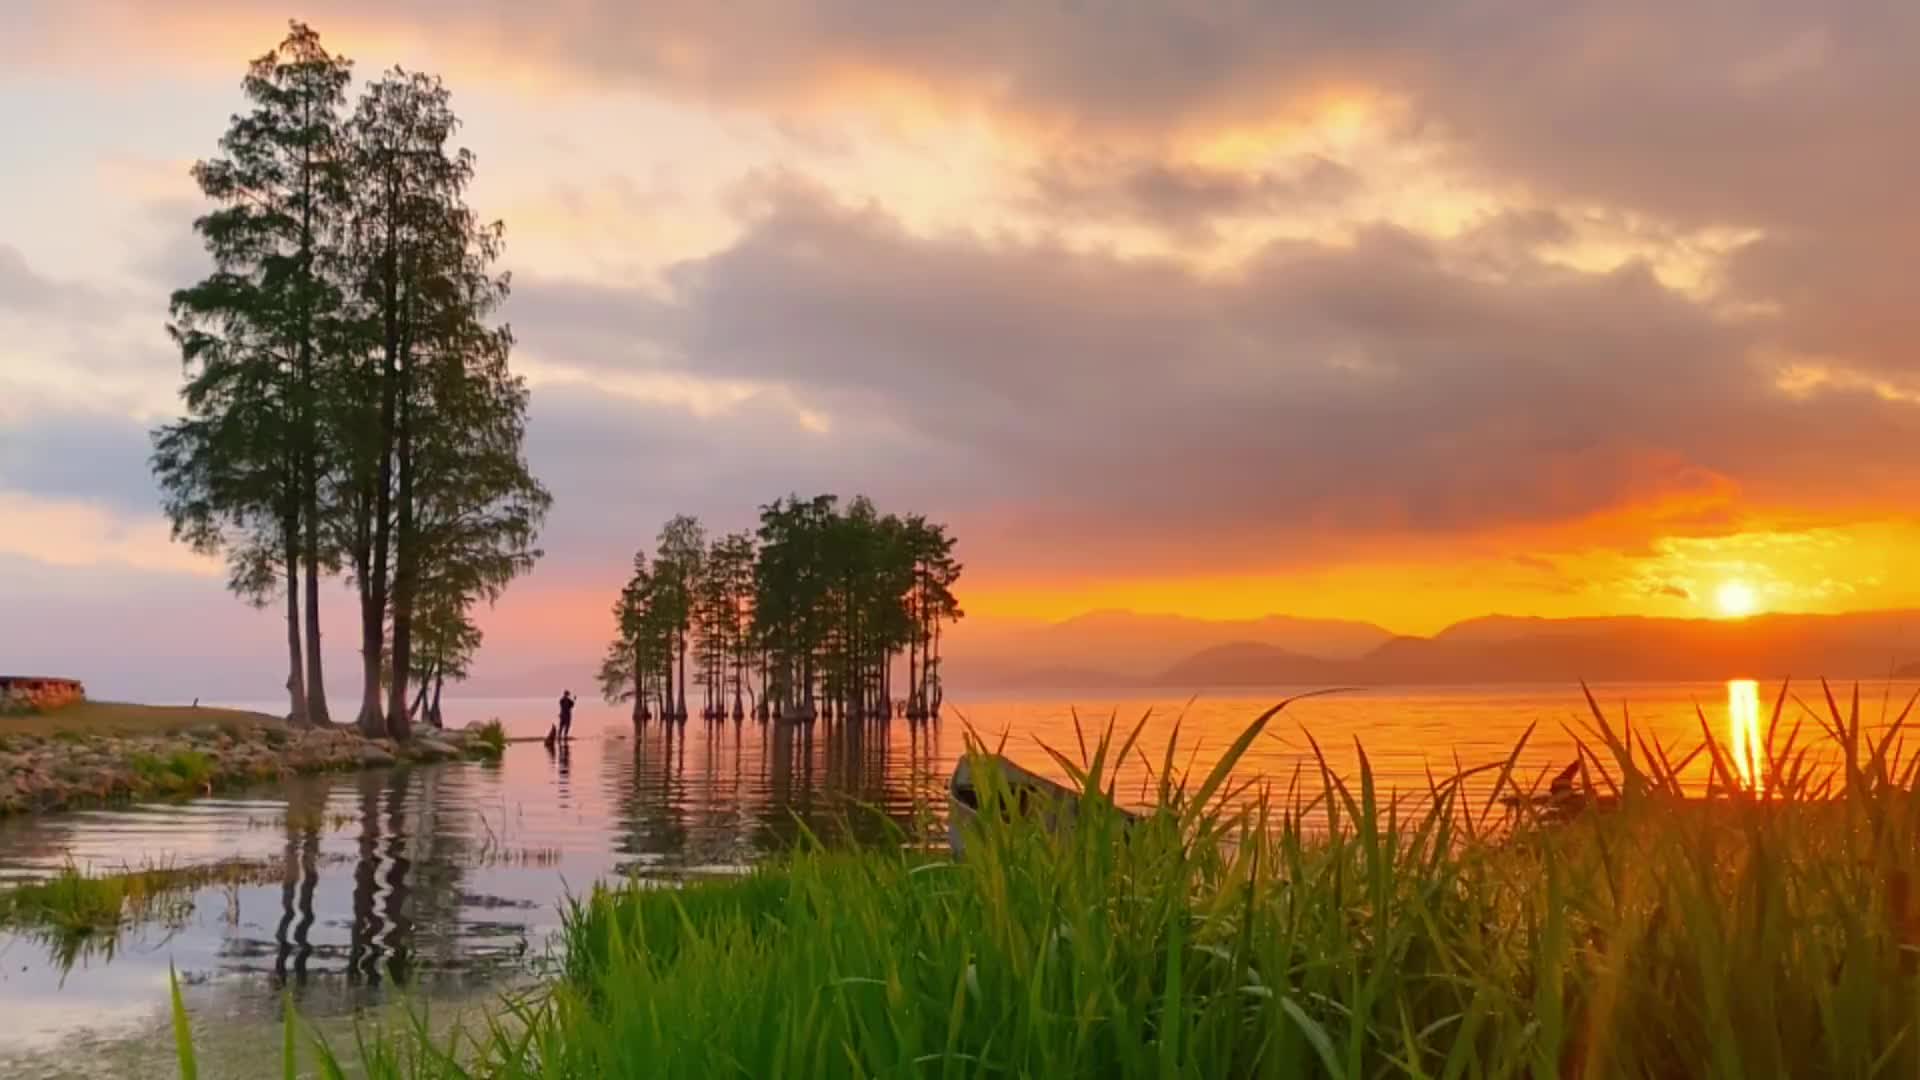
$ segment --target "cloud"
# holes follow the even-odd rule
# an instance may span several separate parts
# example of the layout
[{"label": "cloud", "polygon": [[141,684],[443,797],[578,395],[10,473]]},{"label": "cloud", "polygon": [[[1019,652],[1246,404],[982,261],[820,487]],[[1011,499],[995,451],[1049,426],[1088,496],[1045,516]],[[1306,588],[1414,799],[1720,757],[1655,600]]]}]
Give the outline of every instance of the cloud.
[{"label": "cloud", "polygon": [[[1770,329],[1669,289],[1638,264],[1584,273],[1511,250],[1504,274],[1489,278],[1481,234],[1446,242],[1391,228],[1368,229],[1349,243],[1276,242],[1232,273],[974,235],[918,236],[876,207],[841,205],[814,187],[790,183],[726,250],[670,268],[668,296],[547,282],[515,311],[524,338],[611,379],[637,371],[778,387],[834,419],[834,431],[938,450],[921,463],[926,490],[943,492],[979,469],[996,478],[995,493],[977,507],[985,535],[1024,566],[1076,572],[1268,565],[1304,557],[1335,558],[1355,545],[1579,527],[1600,541],[1637,545],[1661,530],[1716,530],[1790,502],[1815,512],[1828,499],[1807,487],[1809,476],[1846,469],[1869,442],[1891,445],[1920,433],[1920,409],[1864,393],[1783,394],[1756,349]],[[1912,467],[1895,464],[1831,496],[1885,504],[1918,478]],[[869,480],[904,487],[890,457],[866,464]],[[630,341],[613,355],[573,342]],[[1553,222],[1534,221],[1521,234],[1555,236]]]},{"label": "cloud", "polygon": [[[1421,5],[935,5],[572,1],[543,7],[479,0],[450,22],[438,0],[342,0],[315,14],[318,27],[370,71],[392,60],[448,71],[466,101],[534,100],[553,133],[483,155],[483,183],[503,183],[520,271],[510,311],[535,388],[531,453],[560,496],[541,580],[615,576],[627,550],[679,508],[743,524],[748,504],[788,490],[863,490],[953,518],[975,566],[1027,577],[1162,575],[1352,563],[1384,548],[1441,561],[1461,547],[1552,552],[1587,543],[1646,553],[1656,538],[1903,515],[1920,469],[1903,449],[1920,433],[1920,311],[1903,254],[1920,243],[1910,194],[1920,143],[1897,137],[1920,102],[1920,72],[1907,55],[1920,12],[1882,3],[1667,6],[1639,3]],[[27,0],[0,16],[0,63],[146,65],[222,86],[283,27],[283,9],[245,0],[141,8],[98,0]],[[134,340],[92,332],[93,313],[137,303],[34,272],[16,249],[0,248],[0,317],[63,328],[0,354],[0,394],[81,415],[103,394],[137,412],[172,386],[152,297]],[[96,471],[81,424],[65,441],[38,423],[0,432],[0,474],[30,497],[134,508],[138,478],[104,428]],[[179,203],[150,213],[173,241],[132,268],[169,285],[196,264]],[[155,161],[207,152],[208,145],[146,148]],[[609,121],[645,109],[638,139]],[[1144,230],[1154,256],[1113,239]],[[921,182],[957,162],[953,184]]]},{"label": "cloud", "polygon": [[62,281],[36,271],[18,249],[0,241],[0,312],[33,317],[50,317],[75,314],[98,314],[112,307],[117,297],[109,291],[84,284]]},{"label": "cloud", "polygon": [[1218,228],[1235,219],[1324,211],[1341,203],[1362,188],[1361,179],[1352,169],[1324,157],[1309,154],[1280,168],[1255,171],[1177,163],[1146,156],[1116,157],[1107,153],[1054,157],[1031,171],[1033,211],[1049,217],[1135,223],[1202,240],[1214,239]]},{"label": "cloud", "polygon": [[0,489],[44,499],[81,500],[97,503],[120,513],[157,512],[158,500],[146,463],[150,445],[146,426],[121,413],[72,411],[42,408],[0,428]]},{"label": "cloud", "polygon": [[0,556],[17,556],[54,566],[79,567],[102,565],[205,576],[220,574],[220,564],[172,543],[165,522],[158,513],[147,515],[125,515],[86,500],[45,498],[0,489]]}]

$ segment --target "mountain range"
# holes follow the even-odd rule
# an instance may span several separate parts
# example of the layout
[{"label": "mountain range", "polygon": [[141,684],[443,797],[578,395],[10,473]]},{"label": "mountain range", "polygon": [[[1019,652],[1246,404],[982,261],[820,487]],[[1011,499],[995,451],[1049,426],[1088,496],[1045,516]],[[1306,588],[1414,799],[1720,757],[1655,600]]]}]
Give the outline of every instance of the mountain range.
[{"label": "mountain range", "polygon": [[[1097,621],[1101,635],[1078,632],[1075,619],[1052,626],[1038,640],[1051,640],[1055,654],[1024,669],[975,668],[955,660],[952,681],[957,685],[1008,688],[1051,686],[1135,686],[1179,689],[1266,684],[1356,685],[1606,681],[1672,681],[1737,677],[1863,678],[1920,677],[1920,610],[1825,615],[1775,614],[1736,620],[1617,617],[1558,619],[1488,616],[1456,624],[1431,637],[1393,636],[1371,624],[1273,618],[1245,623],[1172,622],[1190,644],[1209,636],[1214,639],[1163,665],[1070,663],[1068,644],[1091,645],[1101,636],[1120,639],[1123,626],[1144,630],[1161,624],[1161,618],[1104,613]],[[1269,631],[1265,640],[1240,631],[1255,627]]]},{"label": "mountain range", "polygon": [[[1771,614],[1736,620],[1630,617],[1548,618],[1488,616],[1457,623],[1430,637],[1401,636],[1368,622],[1274,616],[1248,620],[1220,620],[1103,610],[1056,622],[1000,619],[967,620],[950,634],[945,662],[948,684],[958,693],[1052,689],[1155,689],[1188,692],[1214,687],[1266,685],[1357,685],[1716,680],[1735,677],[1863,679],[1920,678],[1920,609],[1831,615]],[[461,692],[481,696],[557,695],[559,687],[592,694],[592,664],[560,663],[473,680]]]}]

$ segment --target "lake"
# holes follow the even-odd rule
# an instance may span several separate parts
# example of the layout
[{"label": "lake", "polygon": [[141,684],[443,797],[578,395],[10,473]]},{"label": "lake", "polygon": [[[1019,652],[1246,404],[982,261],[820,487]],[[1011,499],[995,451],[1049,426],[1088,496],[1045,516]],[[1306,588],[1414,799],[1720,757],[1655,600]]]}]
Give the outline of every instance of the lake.
[{"label": "lake", "polygon": [[[1291,690],[1211,692],[1188,702],[1086,692],[950,698],[943,722],[919,727],[899,721],[858,734],[698,721],[635,732],[625,709],[581,703],[570,748],[556,755],[536,742],[511,744],[502,761],[293,779],[272,788],[189,802],[0,821],[0,879],[43,876],[70,862],[95,869],[244,858],[267,866],[249,881],[203,889],[105,946],[62,959],[35,937],[0,932],[0,1076],[170,1075],[166,1005],[168,964],[178,970],[202,1036],[203,1075],[251,1076],[274,1071],[282,991],[325,1031],[350,1042],[353,1017],[403,1001],[432,1003],[441,1017],[539,977],[566,896],[611,878],[734,872],[810,831],[830,843],[894,843],[939,819],[943,786],[971,731],[1037,772],[1062,775],[1041,744],[1077,758],[1074,710],[1090,741],[1115,716],[1123,731],[1151,712],[1138,754],[1120,768],[1120,797],[1141,802],[1177,723],[1180,768],[1203,774],[1258,712]],[[1422,793],[1433,775],[1503,759],[1530,726],[1535,730],[1520,763],[1527,779],[1572,761],[1574,736],[1593,722],[1577,687],[1505,686],[1362,691],[1293,702],[1243,759],[1236,773],[1285,789],[1293,776],[1316,769],[1309,732],[1337,771],[1354,772],[1361,742],[1382,789]],[[1723,742],[1751,744],[1755,714],[1765,724],[1778,684],[1603,685],[1594,691],[1617,726],[1626,707],[1640,736],[1683,751],[1700,742],[1699,710]],[[449,724],[499,717],[517,737],[545,734],[552,700],[449,700]],[[1901,708],[1912,685],[1862,687],[1868,727]],[[1704,784],[1707,764],[1699,758],[1687,775]],[[1821,692],[1812,684],[1795,690],[1812,705]]]}]

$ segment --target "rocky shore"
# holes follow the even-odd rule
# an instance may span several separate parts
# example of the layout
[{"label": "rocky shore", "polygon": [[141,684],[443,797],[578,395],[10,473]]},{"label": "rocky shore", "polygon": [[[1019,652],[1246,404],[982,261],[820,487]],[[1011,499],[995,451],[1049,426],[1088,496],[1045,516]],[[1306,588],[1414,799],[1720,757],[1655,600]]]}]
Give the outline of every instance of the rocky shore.
[{"label": "rocky shore", "polygon": [[0,734],[0,816],[150,799],[202,796],[220,789],[271,782],[288,775],[498,756],[498,745],[471,730],[424,732],[402,745],[386,739],[368,739],[349,728],[308,729],[212,724],[164,734]]}]

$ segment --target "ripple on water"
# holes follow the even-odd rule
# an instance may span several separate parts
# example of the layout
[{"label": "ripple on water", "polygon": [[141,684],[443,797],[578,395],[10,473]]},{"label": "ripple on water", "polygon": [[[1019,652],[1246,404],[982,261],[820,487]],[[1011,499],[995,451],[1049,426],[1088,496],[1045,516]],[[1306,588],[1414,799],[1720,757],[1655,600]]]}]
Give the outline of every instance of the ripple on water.
[{"label": "ripple on water", "polygon": [[[609,876],[734,872],[809,831],[830,841],[889,842],[944,805],[938,795],[971,727],[1034,770],[1061,776],[1039,742],[1077,757],[1071,696],[951,705],[945,722],[929,730],[898,723],[860,735],[771,731],[756,724],[692,722],[668,732],[657,722],[636,735],[621,711],[582,705],[575,729],[587,734],[556,755],[537,743],[514,743],[501,762],[293,778],[267,789],[186,804],[86,811],[0,822],[0,879],[49,875],[70,862],[96,869],[238,858],[272,863],[276,875],[263,883],[204,889],[172,924],[129,927],[111,946],[81,953],[65,971],[31,935],[0,934],[0,1075],[37,1075],[18,1064],[47,1050],[164,1032],[167,964],[184,973],[190,1006],[235,1038],[254,1029],[264,1047],[276,1046],[280,988],[291,989],[304,1013],[323,1021],[390,1000],[397,984],[424,998],[464,1000],[536,968],[559,924],[559,901]],[[1354,738],[1364,739],[1382,790],[1425,791],[1429,767],[1439,774],[1504,757],[1529,725],[1538,725],[1521,768],[1536,771],[1565,764],[1586,708],[1575,686],[1375,692],[1300,702],[1257,741],[1237,772],[1285,786],[1314,760],[1301,728],[1309,726],[1338,769],[1352,768]],[[1156,765],[1179,719],[1179,762],[1204,773],[1257,711],[1286,694],[1276,690],[1226,694],[1194,702],[1133,700],[1111,705],[1123,731],[1152,709],[1140,742]],[[1603,688],[1603,700],[1632,702],[1636,730],[1676,747],[1697,739],[1696,700],[1717,723],[1724,718],[1724,687],[1703,684]],[[459,702],[463,716],[501,716],[515,736],[545,733],[547,702]],[[1116,774],[1122,800],[1143,801],[1152,777],[1137,755]],[[61,1055],[62,1062],[104,1075],[138,1075],[112,1054]],[[1082,714],[1090,741],[1110,717],[1106,706]]]}]

